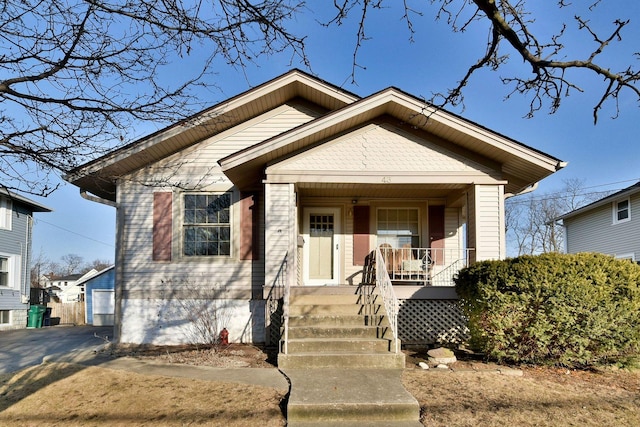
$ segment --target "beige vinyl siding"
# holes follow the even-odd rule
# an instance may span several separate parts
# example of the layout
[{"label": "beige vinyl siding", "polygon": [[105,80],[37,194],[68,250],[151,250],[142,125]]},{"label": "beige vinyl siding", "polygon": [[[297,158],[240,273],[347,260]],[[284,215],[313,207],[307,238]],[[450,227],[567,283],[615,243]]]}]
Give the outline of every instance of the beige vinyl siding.
[{"label": "beige vinyl siding", "polygon": [[[251,296],[251,290],[263,286],[264,265],[262,261],[238,261],[239,213],[237,206],[240,195],[234,190],[232,213],[232,257],[197,257],[191,260],[181,256],[182,250],[182,195],[185,188],[196,191],[217,192],[233,190],[233,186],[222,172],[217,162],[221,158],[312,119],[312,111],[295,105],[285,105],[262,115],[160,162],[121,179],[118,188],[123,236],[122,246],[123,262],[122,274],[123,288],[128,298],[162,297],[168,288],[181,287],[170,283],[195,283],[222,289],[231,296]],[[153,226],[153,191],[173,191],[173,246],[171,262],[152,262]],[[260,238],[260,253],[264,254],[264,239]],[[265,230],[262,223],[258,230]]]},{"label": "beige vinyl siding", "polygon": [[504,211],[503,185],[476,185],[469,195],[469,240],[470,248],[475,249],[475,260],[501,259],[505,257]]},{"label": "beige vinyl siding", "polygon": [[462,227],[460,215],[460,210],[457,208],[445,208],[445,265],[455,262],[457,257],[461,254],[461,249],[463,248],[462,233]]},{"label": "beige vinyl siding", "polygon": [[630,201],[630,210],[631,220],[613,224],[613,203],[608,203],[579,215],[564,220],[566,235],[567,253],[590,252],[598,252],[618,256],[634,253],[636,261],[640,256],[640,195],[632,195]]},{"label": "beige vinyl siding", "polygon": [[289,285],[294,286],[297,268],[296,259],[296,246],[297,227],[295,213],[294,184],[265,184],[265,191],[265,285],[265,294],[269,291],[274,284],[285,285],[284,280],[289,280]]}]

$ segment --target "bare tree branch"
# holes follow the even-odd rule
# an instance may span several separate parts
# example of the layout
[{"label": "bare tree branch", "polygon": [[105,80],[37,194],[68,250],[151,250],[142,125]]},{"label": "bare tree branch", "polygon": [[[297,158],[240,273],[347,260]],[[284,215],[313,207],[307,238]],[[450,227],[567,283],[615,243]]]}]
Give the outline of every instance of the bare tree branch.
[{"label": "bare tree branch", "polygon": [[[152,121],[157,124],[175,122],[197,111],[202,105],[194,95],[196,89],[215,86],[206,83],[214,72],[212,65],[215,59],[240,68],[264,55],[287,52],[308,66],[303,37],[296,36],[287,29],[287,23],[302,7],[302,0],[208,0],[192,1],[170,0],[143,0],[135,2],[84,0],[23,0],[3,2],[0,8],[0,42],[3,48],[0,52],[0,179],[7,188],[37,195],[47,195],[56,189],[50,178],[52,174],[65,173],[78,165],[113,149],[115,144],[127,141],[139,121]],[[168,82],[162,80],[162,75],[175,66],[175,52],[183,59],[197,50],[199,62],[190,61],[190,66],[181,71],[180,79]]]},{"label": "bare tree branch", "polygon": [[[116,0],[8,0],[0,4],[0,181],[6,188],[46,196],[56,189],[51,176],[67,171],[128,141],[141,121],[150,121],[157,125],[176,122],[202,108],[200,91],[213,87],[214,64],[225,63],[242,71],[265,55],[284,53],[309,68],[304,36],[289,30],[290,21],[302,13],[324,8],[318,2],[307,5],[301,0],[140,0],[131,3]],[[456,85],[430,99],[437,106],[464,105],[464,90],[481,68],[503,73],[505,64],[521,59],[527,66],[525,71],[498,77],[509,89],[507,96],[521,95],[529,101],[528,118],[546,107],[554,114],[567,95],[588,90],[599,95],[593,109],[594,124],[604,108],[613,108],[615,118],[620,112],[619,98],[629,95],[640,102],[638,52],[615,67],[605,53],[622,44],[631,20],[618,18],[607,31],[597,27],[588,17],[596,16],[605,2],[594,0],[584,7],[565,0],[555,2],[556,10],[569,11],[583,9],[551,35],[536,34],[533,17],[524,0],[429,0],[437,19],[444,19],[454,32],[465,32],[473,25],[487,28],[484,54],[470,64]],[[371,41],[368,23],[373,13],[386,13],[391,0],[333,0],[331,19],[321,24],[328,28],[349,23],[355,28],[350,80],[356,84],[357,73],[367,67],[360,57],[364,44]],[[422,14],[410,0],[403,0],[398,18],[407,24],[407,40],[413,43]],[[568,35],[574,28],[585,37],[578,46],[566,46]],[[180,67],[180,78],[167,82],[161,76],[181,65],[189,59],[189,67]],[[595,76],[600,81],[584,89],[578,74]],[[584,54],[578,53],[586,46],[593,46]]]}]

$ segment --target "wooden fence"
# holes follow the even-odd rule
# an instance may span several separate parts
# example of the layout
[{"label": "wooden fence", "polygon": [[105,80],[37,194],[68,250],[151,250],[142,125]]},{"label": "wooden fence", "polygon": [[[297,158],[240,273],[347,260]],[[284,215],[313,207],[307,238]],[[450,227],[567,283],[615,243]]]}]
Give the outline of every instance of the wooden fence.
[{"label": "wooden fence", "polygon": [[49,302],[47,306],[51,308],[52,325],[58,322],[59,317],[59,324],[64,324],[85,325],[85,306],[84,302],[61,303]]}]

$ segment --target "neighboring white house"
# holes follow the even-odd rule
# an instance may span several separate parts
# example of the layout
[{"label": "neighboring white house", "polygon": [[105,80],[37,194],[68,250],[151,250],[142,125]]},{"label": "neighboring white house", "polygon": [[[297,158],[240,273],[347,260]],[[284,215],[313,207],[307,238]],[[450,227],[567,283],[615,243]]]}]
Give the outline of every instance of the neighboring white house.
[{"label": "neighboring white house", "polygon": [[74,274],[63,276],[49,276],[45,283],[45,289],[47,289],[52,297],[58,298],[60,302],[73,302],[84,301],[84,296],[85,290],[82,284],[88,279],[94,276],[99,272],[95,269],[94,269],[82,274]]},{"label": "neighboring white house", "polygon": [[567,253],[589,252],[598,252],[636,261],[640,261],[640,182],[576,210],[563,215],[558,218],[564,225],[566,250]]},{"label": "neighboring white house", "polygon": [[33,213],[38,212],[51,212],[51,209],[17,194],[6,190],[0,186],[0,330],[26,328],[27,324],[27,317],[30,299],[30,266],[33,223]]},{"label": "neighboring white house", "polygon": [[[387,257],[389,272],[402,305],[401,320],[405,342],[419,341],[429,328],[412,316],[437,316],[456,297],[451,276],[470,261],[505,258],[504,195],[517,194],[566,165],[562,161],[461,117],[433,107],[394,87],[362,98],[296,69],[198,114],[105,155],[72,171],[64,179],[79,187],[84,197],[116,207],[118,225],[115,280],[115,338],[122,343],[180,344],[187,341],[194,311],[185,309],[185,302],[204,301],[224,311],[230,340],[257,343],[269,341],[269,318],[284,302],[273,299],[274,289],[320,285],[358,285],[363,279],[365,262],[372,250],[382,246]],[[444,302],[435,311],[429,304],[434,300]]]}]

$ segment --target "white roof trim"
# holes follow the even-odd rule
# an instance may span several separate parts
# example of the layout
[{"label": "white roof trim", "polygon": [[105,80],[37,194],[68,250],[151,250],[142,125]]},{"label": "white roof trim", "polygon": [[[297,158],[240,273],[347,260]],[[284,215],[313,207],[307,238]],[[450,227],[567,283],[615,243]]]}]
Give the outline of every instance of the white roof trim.
[{"label": "white roof trim", "polygon": [[334,125],[347,121],[372,110],[380,109],[380,114],[386,113],[389,104],[397,104],[415,112],[425,123],[424,127],[428,129],[430,120],[436,121],[466,134],[492,146],[497,149],[508,152],[555,173],[559,166],[559,161],[527,147],[457,117],[451,114],[420,102],[394,88],[390,88],[344,107],[337,111],[333,112],[256,146],[232,155],[220,161],[223,171],[236,167],[274,151],[279,150],[296,141],[313,136]]}]

